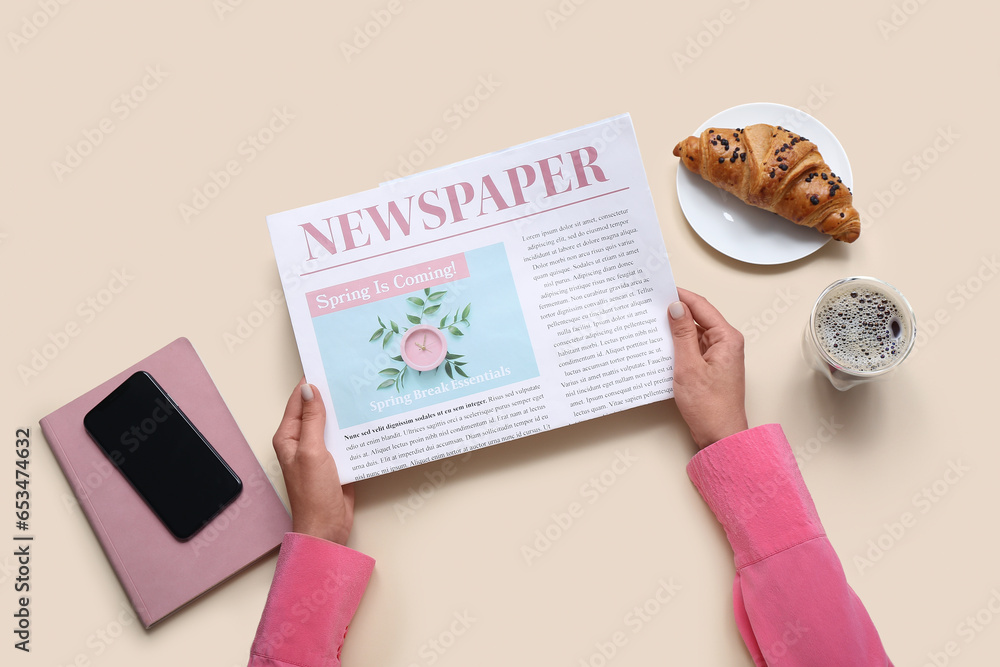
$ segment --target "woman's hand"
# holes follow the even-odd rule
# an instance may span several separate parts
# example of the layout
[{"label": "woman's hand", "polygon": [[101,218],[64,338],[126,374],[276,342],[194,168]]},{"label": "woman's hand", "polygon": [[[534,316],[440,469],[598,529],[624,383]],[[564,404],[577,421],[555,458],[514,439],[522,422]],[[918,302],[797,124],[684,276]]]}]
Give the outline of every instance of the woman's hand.
[{"label": "woman's hand", "polygon": [[326,417],[325,406],[316,389],[303,378],[289,399],[281,422],[273,438],[273,444],[284,478],[291,508],[293,523],[293,531],[310,535],[345,545],[353,523],[354,495],[352,486],[341,486],[335,461],[325,445],[324,432]]},{"label": "woman's hand", "polygon": [[678,288],[680,301],[671,304],[668,310],[675,351],[674,372],[674,400],[696,443],[700,449],[748,427],[745,406],[744,340],[742,334],[730,325],[716,308],[704,298],[692,292]]}]

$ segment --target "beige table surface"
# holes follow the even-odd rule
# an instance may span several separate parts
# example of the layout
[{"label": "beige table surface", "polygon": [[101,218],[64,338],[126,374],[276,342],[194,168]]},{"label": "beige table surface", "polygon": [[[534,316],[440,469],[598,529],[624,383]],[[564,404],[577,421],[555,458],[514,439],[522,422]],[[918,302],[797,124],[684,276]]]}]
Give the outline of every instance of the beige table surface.
[{"label": "beige table surface", "polygon": [[[0,432],[9,446],[0,461],[0,540],[12,546],[14,429],[31,426],[33,511],[32,653],[13,650],[13,546],[0,548],[0,608],[4,666],[244,665],[275,564],[271,556],[148,633],[130,619],[126,598],[37,428],[37,419],[178,336],[190,337],[274,483],[285,494],[269,440],[301,368],[286,311],[280,305],[238,346],[226,340],[279,286],[264,215],[374,187],[438,127],[446,136],[420,168],[440,166],[622,113],[631,112],[676,281],[708,296],[747,335],[748,407],[751,423],[783,423],[831,539],[897,665],[923,665],[955,641],[948,665],[993,665],[1000,647],[1000,577],[996,515],[998,480],[997,422],[998,228],[996,150],[996,2],[690,2],[586,1],[285,3],[231,0],[163,3],[9,0],[2,9],[3,146],[0,233],[3,351]],[[478,452],[403,522],[396,510],[440,463],[358,483],[357,518],[349,544],[379,561],[343,651],[345,666],[601,665],[597,645],[624,629],[629,641],[608,664],[752,665],[731,617],[732,556],[724,534],[685,475],[693,447],[673,403],[667,401]],[[693,234],[678,205],[672,147],[708,117],[730,106],[761,100],[805,108],[835,132],[850,156],[865,231],[852,247],[831,243],[807,259],[770,269],[746,265],[718,254]],[[804,367],[797,345],[813,299],[832,279],[872,274],[898,285],[911,300],[923,328],[916,352],[891,382],[840,394]],[[541,557],[528,565],[520,553],[621,451],[638,459]],[[16,368],[73,322],[80,330],[37,376],[22,380]],[[232,159],[241,171],[187,222],[181,210]],[[662,580],[682,588],[637,630],[624,617],[655,594]],[[97,129],[102,137],[69,172],[53,165]],[[244,142],[269,126],[276,111],[285,117],[269,144],[250,150]],[[354,53],[344,50],[373,18],[392,19]],[[889,530],[907,511],[916,517],[901,535]],[[105,291],[119,271],[128,284],[114,296]],[[951,484],[942,481],[952,465],[968,469]],[[100,313],[79,305],[103,298]]]}]

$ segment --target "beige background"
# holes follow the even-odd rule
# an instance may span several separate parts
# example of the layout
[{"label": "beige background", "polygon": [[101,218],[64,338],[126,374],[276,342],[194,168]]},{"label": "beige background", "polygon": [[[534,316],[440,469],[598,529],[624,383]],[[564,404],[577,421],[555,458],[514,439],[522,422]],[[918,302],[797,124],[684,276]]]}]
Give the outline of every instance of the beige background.
[{"label": "beige background", "polygon": [[[39,0],[8,0],[2,9],[0,63],[4,91],[0,255],[4,315],[0,434],[12,447],[15,427],[31,427],[33,513],[32,654],[11,649],[12,556],[0,556],[4,665],[244,665],[275,564],[271,556],[149,633],[129,620],[126,599],[80,511],[67,504],[69,489],[37,427],[37,419],[180,335],[191,338],[275,485],[285,493],[269,441],[301,366],[283,304],[233,350],[225,340],[279,285],[264,221],[267,214],[373,187],[438,126],[448,136],[420,168],[442,165],[628,111],[632,114],[676,281],[708,296],[747,336],[748,408],[752,423],[779,421],[786,428],[829,534],[897,665],[920,665],[955,640],[954,665],[987,665],[1000,651],[1000,618],[967,635],[959,625],[985,607],[1000,586],[996,524],[996,331],[1000,283],[990,262],[1000,246],[995,200],[996,2],[875,2],[864,3],[563,1],[487,3],[403,0],[401,12],[349,61],[341,50],[389,0],[337,3],[217,2],[71,2],[46,19]],[[733,562],[724,535],[685,475],[693,447],[672,402],[646,407],[478,452],[403,523],[395,511],[440,463],[358,483],[358,512],[350,544],[379,561],[342,655],[345,665],[581,665],[619,629],[630,637],[612,664],[750,665],[730,611]],[[805,260],[769,269],[744,265],[717,254],[691,231],[677,204],[672,146],[710,116],[730,106],[759,100],[806,108],[835,132],[850,156],[865,232],[852,247],[832,243]],[[839,394],[807,370],[798,353],[799,338],[813,298],[832,280],[854,274],[874,274],[902,288],[924,327],[917,351],[892,382]],[[640,459],[541,557],[528,566],[520,553],[620,450]],[[231,159],[242,171],[189,223],[178,210]],[[635,635],[622,621],[655,592],[662,577],[683,588]],[[23,381],[16,370],[71,322],[81,330],[36,377]],[[115,128],[61,181],[52,166],[107,117]],[[276,107],[295,117],[252,162],[239,152],[240,143],[266,126]],[[1,539],[12,545],[13,453],[0,458]],[[970,469],[924,514],[913,498],[943,476],[952,461]],[[500,83],[456,128],[444,122],[446,111],[475,92],[480,76]],[[167,74],[124,119],[115,101],[141,83],[148,67]],[[77,305],[101,296],[116,270],[132,277],[92,319]],[[863,571],[854,561],[880,539],[892,548]],[[886,529],[906,511],[918,520],[897,540]],[[447,641],[455,613],[476,618],[466,633]],[[445,632],[446,653],[427,652]],[[689,48],[695,58],[679,66],[674,57]]]}]

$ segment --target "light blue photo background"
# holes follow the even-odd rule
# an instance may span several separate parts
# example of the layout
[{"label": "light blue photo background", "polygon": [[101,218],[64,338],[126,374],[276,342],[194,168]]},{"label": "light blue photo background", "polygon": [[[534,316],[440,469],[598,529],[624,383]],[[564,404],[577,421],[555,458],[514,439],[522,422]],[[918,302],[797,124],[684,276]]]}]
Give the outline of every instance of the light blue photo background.
[{"label": "light blue photo background", "polygon": [[[503,243],[465,252],[470,277],[431,288],[432,292],[447,291],[439,311],[423,319],[424,323],[438,325],[445,314],[451,315],[471,302],[470,325],[460,327],[466,333],[461,338],[446,332],[449,352],[465,356],[458,360],[467,362],[463,369],[470,378],[505,366],[511,370],[510,375],[415,399],[412,390],[436,387],[442,382],[452,387],[443,364],[434,371],[419,373],[408,368],[403,390],[398,393],[394,387],[378,390],[378,385],[387,378],[377,373],[388,366],[402,368],[402,362],[392,362],[389,357],[399,355],[400,336],[394,336],[384,351],[380,341],[368,342],[379,326],[377,316],[388,325],[391,318],[402,328],[412,326],[406,315],[419,313],[419,309],[405,300],[411,296],[424,297],[423,289],[388,299],[373,302],[314,318],[313,322],[339,427],[346,428],[508,385],[538,376],[538,370]],[[394,398],[410,397],[410,404],[387,405],[379,412],[370,405],[371,401],[384,402]],[[456,372],[455,379],[464,380]]]}]

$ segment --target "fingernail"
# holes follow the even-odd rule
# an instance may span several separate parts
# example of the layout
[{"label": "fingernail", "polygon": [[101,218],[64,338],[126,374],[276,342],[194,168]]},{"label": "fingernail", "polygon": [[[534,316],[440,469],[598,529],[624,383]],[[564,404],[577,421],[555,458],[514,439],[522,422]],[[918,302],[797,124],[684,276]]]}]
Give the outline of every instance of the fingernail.
[{"label": "fingernail", "polygon": [[671,318],[675,320],[684,317],[684,308],[681,302],[678,301],[673,303],[668,307],[668,311]]},{"label": "fingernail", "polygon": [[303,401],[310,401],[314,399],[314,394],[312,388],[310,384],[302,384],[301,387],[301,393]]}]

